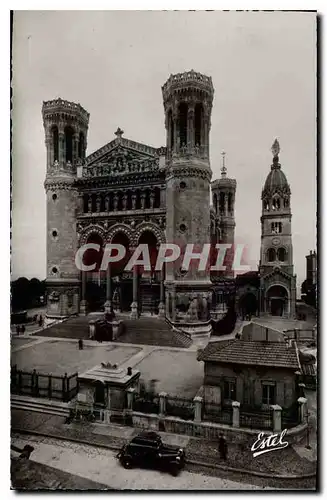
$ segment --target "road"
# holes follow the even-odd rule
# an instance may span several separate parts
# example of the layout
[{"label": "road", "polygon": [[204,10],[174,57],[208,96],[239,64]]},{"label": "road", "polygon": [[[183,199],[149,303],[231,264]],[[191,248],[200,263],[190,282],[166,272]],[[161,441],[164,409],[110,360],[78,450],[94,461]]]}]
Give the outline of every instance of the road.
[{"label": "road", "polygon": [[225,479],[187,471],[182,471],[179,476],[173,477],[168,473],[152,470],[136,469],[126,470],[121,466],[116,458],[116,452],[110,450],[82,444],[48,438],[19,436],[12,439],[12,445],[22,448],[27,444],[33,445],[34,449],[30,459],[36,462],[104,485],[117,490],[127,489],[132,490],[202,490],[253,490],[272,489],[233,481]]}]

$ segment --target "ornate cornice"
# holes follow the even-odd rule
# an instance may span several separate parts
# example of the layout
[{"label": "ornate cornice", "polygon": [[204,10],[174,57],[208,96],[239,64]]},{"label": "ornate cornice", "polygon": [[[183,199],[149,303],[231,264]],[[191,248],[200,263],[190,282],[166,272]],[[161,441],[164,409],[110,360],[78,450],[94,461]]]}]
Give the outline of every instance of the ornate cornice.
[{"label": "ornate cornice", "polygon": [[166,172],[166,180],[168,180],[175,177],[182,178],[197,177],[206,180],[210,182],[212,176],[212,172],[210,168],[206,168],[193,166],[180,166],[182,165],[175,166],[172,164],[170,164]]},{"label": "ornate cornice", "polygon": [[44,185],[46,192],[51,191],[61,190],[72,191],[78,191],[78,188],[75,183],[75,179],[68,179],[70,178],[64,179],[62,178],[58,179],[54,178],[52,179],[47,178],[44,183]]},{"label": "ornate cornice", "polygon": [[87,177],[76,179],[76,185],[81,189],[87,189],[112,187],[131,188],[129,189],[141,187],[142,183],[161,184],[165,182],[165,171],[157,170],[153,171],[126,173],[120,176],[92,177]]}]

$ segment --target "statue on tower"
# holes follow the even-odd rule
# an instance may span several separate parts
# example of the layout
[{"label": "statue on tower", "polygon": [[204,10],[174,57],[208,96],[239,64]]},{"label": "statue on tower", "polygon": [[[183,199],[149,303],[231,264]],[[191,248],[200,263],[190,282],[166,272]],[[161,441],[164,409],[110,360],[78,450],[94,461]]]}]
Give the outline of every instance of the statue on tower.
[{"label": "statue on tower", "polygon": [[278,139],[276,138],[271,148],[272,153],[274,158],[278,158],[278,156],[280,152],[280,147]]}]

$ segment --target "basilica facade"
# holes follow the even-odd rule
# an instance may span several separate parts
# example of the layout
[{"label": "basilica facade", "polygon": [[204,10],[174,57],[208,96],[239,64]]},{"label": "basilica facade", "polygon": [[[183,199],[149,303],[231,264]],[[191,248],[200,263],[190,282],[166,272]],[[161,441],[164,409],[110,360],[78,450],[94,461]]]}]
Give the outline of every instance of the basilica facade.
[{"label": "basilica facade", "polygon": [[[47,156],[45,188],[47,200],[47,315],[55,319],[99,309],[129,311],[134,319],[147,312],[164,317],[173,325],[178,324],[192,332],[210,333],[212,313],[234,296],[240,309],[246,303],[249,290],[242,285],[238,293],[231,265],[224,271],[211,271],[209,265],[202,271],[195,265],[183,270],[180,259],[166,264],[161,271],[154,270],[159,244],[174,243],[184,250],[187,244],[203,245],[234,244],[236,179],[228,178],[224,164],[220,178],[213,180],[210,162],[210,129],[214,90],[211,78],[193,71],[170,76],[162,88],[163,105],[166,133],[166,145],[157,148],[125,138],[124,131],[118,128],[113,139],[93,153],[86,155],[89,120],[89,113],[79,104],[60,99],[44,102],[42,110]],[[293,314],[295,282],[292,263],[290,193],[288,185],[275,153],[272,168],[263,190],[262,221],[262,238],[259,285],[253,291],[256,312],[264,311],[279,314]],[[107,243],[121,244],[126,250],[125,258],[104,270],[100,269],[102,255],[91,250],[84,256],[87,262],[97,262],[94,270],[80,272],[74,259],[79,248],[86,243],[93,243],[104,249]],[[150,250],[151,270],[146,271],[136,266],[130,271],[125,270],[127,260],[136,247],[144,242]]]},{"label": "basilica facade", "polygon": [[[47,152],[47,171],[45,185],[47,201],[47,314],[51,317],[63,317],[102,307],[129,311],[134,318],[147,311],[164,316],[173,324],[177,322],[189,323],[203,331],[210,331],[210,309],[233,292],[233,277],[231,271],[210,273],[210,266],[203,271],[192,265],[188,270],[182,269],[180,260],[167,264],[159,273],[153,268],[160,243],[177,243],[182,249],[188,244],[233,243],[235,223],[234,215],[236,180],[228,178],[224,168],[221,178],[213,181],[209,158],[211,115],[214,92],[211,78],[193,71],[171,75],[162,88],[166,135],[166,144],[161,147],[154,147],[125,138],[123,130],[117,129],[115,138],[90,155],[86,155],[89,114],[81,105],[60,99],[44,102],[42,110]],[[99,263],[93,272],[81,272],[76,267],[75,256],[79,247],[86,243],[94,243],[104,247],[106,243],[120,243],[127,249],[126,258],[102,272]],[[136,266],[129,272],[124,271],[126,260],[135,247],[143,242],[149,246],[151,258],[151,271],[142,272]],[[90,250],[87,258],[91,261],[96,258]]]}]

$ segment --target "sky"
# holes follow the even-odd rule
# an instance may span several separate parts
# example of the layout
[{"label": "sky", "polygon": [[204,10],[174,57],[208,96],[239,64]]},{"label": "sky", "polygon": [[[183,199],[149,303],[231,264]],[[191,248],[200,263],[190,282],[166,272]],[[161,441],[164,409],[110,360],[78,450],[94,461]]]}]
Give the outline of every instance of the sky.
[{"label": "sky", "polygon": [[119,125],[125,132],[124,137],[156,147],[166,145],[161,87],[170,75],[192,69],[212,77],[215,90],[210,137],[210,160],[214,179],[220,176],[221,152],[225,151],[228,176],[237,179],[235,213],[236,221],[235,240],[248,246],[250,266],[256,270],[259,261],[260,239],[261,192],[272,161],[271,146],[277,136],[281,146],[280,161],[291,188],[291,198],[294,265],[298,288],[305,278],[306,256],[316,246],[316,16],[309,12],[216,12],[84,11],[19,11],[14,14],[13,41],[13,100],[12,123],[13,142],[12,157],[13,179],[12,202],[12,280],[20,276],[46,278],[46,209],[44,185],[46,166],[46,152],[41,110],[43,101],[58,97],[80,103],[90,114],[87,155],[115,138],[114,132]]}]

